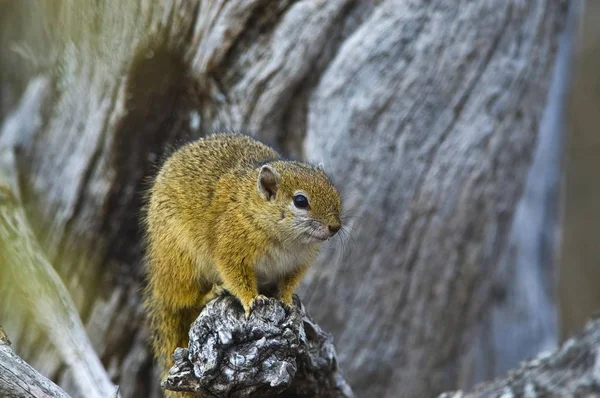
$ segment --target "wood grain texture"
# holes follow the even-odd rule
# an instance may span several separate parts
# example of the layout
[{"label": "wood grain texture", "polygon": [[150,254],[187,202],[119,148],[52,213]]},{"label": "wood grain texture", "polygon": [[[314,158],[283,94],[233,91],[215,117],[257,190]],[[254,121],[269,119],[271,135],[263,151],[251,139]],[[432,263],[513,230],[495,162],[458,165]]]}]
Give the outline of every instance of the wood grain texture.
[{"label": "wood grain texture", "polygon": [[320,329],[309,316],[297,296],[294,300],[295,307],[291,310],[285,308],[280,301],[270,298],[260,301],[247,320],[240,305],[233,296],[224,295],[208,303],[190,328],[190,342],[188,347],[177,348],[173,356],[175,362],[163,384],[167,390],[197,392],[206,397],[254,397],[309,398],[313,397],[328,398],[354,398],[353,393],[338,365],[336,352],[331,336]]},{"label": "wood grain texture", "polygon": [[2,397],[11,398],[70,398],[67,394],[55,384],[43,376],[34,369],[15,354],[11,348],[10,343],[5,339],[4,332],[0,326],[0,336],[4,336],[4,338],[0,338],[0,393]]},{"label": "wood grain texture", "polygon": [[404,2],[402,6],[382,5],[345,45],[322,78],[309,103],[306,154],[311,160],[323,161],[345,190],[350,207],[358,206],[355,212],[355,238],[350,250],[325,256],[323,271],[314,274],[308,287],[308,307],[314,304],[315,316],[326,330],[334,330],[342,361],[351,381],[363,387],[356,392],[378,396],[432,396],[441,385],[448,389],[457,379],[469,385],[474,361],[463,353],[474,343],[472,328],[489,307],[492,281],[507,243],[514,210],[523,189],[545,96],[538,79],[548,79],[557,43],[546,39],[555,36],[563,16],[559,3],[477,2],[462,6],[457,16],[454,6]]},{"label": "wood grain texture", "polygon": [[598,349],[600,342],[600,321],[596,318],[586,324],[584,330],[574,334],[571,338],[564,342],[560,348],[553,352],[545,352],[513,369],[506,375],[490,382],[480,384],[470,391],[465,392],[461,391],[441,394],[438,398],[475,398],[498,397],[525,397],[532,398],[555,397],[597,397],[600,393],[600,373],[598,369],[600,362],[600,353]]},{"label": "wood grain texture", "polygon": [[[515,209],[522,192],[531,160],[565,14],[566,1],[531,0],[453,2],[403,0],[370,2],[346,0],[272,2],[255,0],[240,2],[223,1],[99,2],[92,4],[69,1],[43,3],[34,8],[15,1],[0,4],[0,115],[5,125],[22,96],[40,75],[49,82],[36,113],[19,118],[27,133],[0,136],[16,147],[26,213],[51,263],[55,264],[84,320],[92,342],[124,396],[152,396],[158,392],[146,346],[140,298],[142,254],[139,218],[145,181],[172,145],[217,129],[245,130],[279,146],[287,155],[323,162],[345,195],[352,232],[348,242],[330,246],[312,271],[300,294],[318,323],[335,337],[342,367],[357,396],[429,396],[471,383],[474,358],[468,351],[477,327],[490,303],[492,276],[506,247]],[[38,331],[13,314],[7,327],[20,354],[45,374],[53,375],[68,392],[76,390]],[[0,313],[6,313],[9,301],[0,301]]]},{"label": "wood grain texture", "polygon": [[61,359],[73,373],[79,393],[91,398],[104,398],[112,395],[116,390],[90,342],[78,313],[68,291],[52,266],[45,257],[30,227],[19,200],[15,194],[18,190],[14,173],[14,156],[11,151],[0,150],[0,272],[4,278],[0,284],[0,290],[5,297],[11,297],[15,305],[11,310],[44,331],[44,337],[56,347]]}]

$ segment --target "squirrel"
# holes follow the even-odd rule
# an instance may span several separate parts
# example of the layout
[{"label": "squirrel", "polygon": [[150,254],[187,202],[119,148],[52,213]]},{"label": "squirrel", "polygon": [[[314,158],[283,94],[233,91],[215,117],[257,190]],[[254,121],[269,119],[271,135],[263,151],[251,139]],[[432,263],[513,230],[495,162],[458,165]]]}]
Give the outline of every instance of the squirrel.
[{"label": "squirrel", "polygon": [[247,318],[259,296],[270,293],[291,307],[293,294],[308,267],[314,262],[321,244],[336,234],[342,225],[340,195],[322,168],[302,162],[284,160],[274,149],[247,136],[235,134],[215,134],[189,143],[172,154],[160,169],[150,189],[145,221],[147,247],[145,303],[151,331],[153,352],[165,375],[173,364],[172,355],[176,348],[188,346],[188,330],[204,306],[223,288],[239,299]]}]

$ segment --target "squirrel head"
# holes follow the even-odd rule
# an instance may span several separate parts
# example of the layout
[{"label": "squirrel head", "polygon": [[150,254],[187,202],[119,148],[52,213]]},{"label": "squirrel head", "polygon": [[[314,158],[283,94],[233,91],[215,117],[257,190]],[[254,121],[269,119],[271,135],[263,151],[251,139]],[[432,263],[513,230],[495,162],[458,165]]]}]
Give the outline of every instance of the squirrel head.
[{"label": "squirrel head", "polygon": [[290,161],[273,161],[261,166],[258,170],[256,188],[260,198],[259,206],[267,211],[257,213],[261,215],[260,224],[268,223],[268,230],[275,230],[278,236],[290,241],[308,244],[320,243],[330,238],[341,229],[341,200],[338,192],[321,167],[315,167],[308,164]]}]

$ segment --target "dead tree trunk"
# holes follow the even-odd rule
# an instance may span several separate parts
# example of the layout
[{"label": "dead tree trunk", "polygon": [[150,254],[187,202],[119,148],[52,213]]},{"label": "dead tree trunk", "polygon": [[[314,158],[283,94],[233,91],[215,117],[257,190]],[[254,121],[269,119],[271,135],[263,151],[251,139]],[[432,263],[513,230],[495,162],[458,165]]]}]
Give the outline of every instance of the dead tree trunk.
[{"label": "dead tree trunk", "polygon": [[0,393],[4,397],[15,397],[19,398],[23,397],[32,398],[40,397],[55,398],[69,398],[68,395],[52,382],[40,374],[15,354],[10,347],[10,342],[6,336],[1,326],[0,327]]},{"label": "dead tree trunk", "polygon": [[600,374],[597,369],[600,362],[600,353],[598,349],[600,345],[600,321],[596,319],[587,324],[584,329],[568,340],[556,352],[546,352],[522,364],[517,368],[510,371],[507,375],[490,382],[480,384],[468,392],[443,393],[439,398],[470,398],[515,397],[541,398],[550,397],[597,397],[600,393]]},{"label": "dead tree trunk", "polygon": [[[443,393],[437,398],[480,398],[514,396],[525,396],[529,398],[564,397],[596,397],[600,392],[600,374],[597,370],[600,362],[598,347],[600,343],[600,321],[596,319],[587,324],[584,330],[568,340],[555,352],[546,352],[529,361],[523,363],[517,368],[495,380],[477,385],[470,391],[465,392],[461,391]],[[0,376],[3,380],[0,384],[0,392],[6,396],[18,398],[32,398],[43,397],[70,398],[62,390],[33,369],[13,352],[0,327]],[[181,390],[194,391],[198,389],[199,382],[189,364],[182,354],[188,350],[178,349],[176,372],[170,377]],[[277,396],[288,397],[314,397],[315,393],[303,391],[293,391],[292,394],[283,393]],[[342,380],[341,389],[335,394],[317,396],[347,397]]]},{"label": "dead tree trunk", "polygon": [[[480,0],[461,5],[442,1],[264,1],[86,2],[66,1],[32,5],[21,2],[0,2],[0,146],[16,147],[23,201],[29,218],[48,259],[66,284],[86,326],[91,341],[124,396],[147,396],[158,391],[146,345],[139,294],[142,275],[139,214],[146,180],[165,151],[185,139],[221,129],[245,130],[277,145],[288,155],[323,162],[345,195],[354,232],[347,244],[334,245],[323,255],[300,293],[317,322],[335,337],[342,368],[358,396],[429,396],[469,384],[473,358],[465,352],[491,297],[491,281],[507,243],[515,207],[523,189],[548,88],[567,1],[550,0],[508,1]],[[14,296],[1,296],[0,317],[19,355],[73,394],[76,386],[49,343],[14,309]]]}]

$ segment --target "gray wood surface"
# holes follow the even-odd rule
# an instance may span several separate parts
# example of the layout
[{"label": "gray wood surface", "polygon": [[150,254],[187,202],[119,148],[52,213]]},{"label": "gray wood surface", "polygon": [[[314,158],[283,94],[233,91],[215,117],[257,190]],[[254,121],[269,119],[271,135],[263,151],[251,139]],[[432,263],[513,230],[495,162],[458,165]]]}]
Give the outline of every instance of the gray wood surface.
[{"label": "gray wood surface", "polygon": [[190,342],[188,347],[177,349],[174,354],[175,363],[163,384],[167,390],[198,392],[205,397],[254,397],[309,398],[313,397],[330,398],[354,398],[353,393],[338,365],[337,355],[331,336],[314,323],[296,296],[294,309],[286,309],[278,299],[270,298],[259,301],[247,320],[242,308],[233,296],[224,295],[210,302],[203,310],[190,329]]},{"label": "gray wood surface", "polygon": [[[544,397],[594,397],[600,395],[600,375],[598,371],[600,338],[600,320],[596,318],[588,323],[583,331],[576,334],[568,340],[556,352],[546,352],[529,361],[525,362],[504,376],[490,382],[482,383],[469,391],[460,391],[441,393],[438,398],[461,398],[523,396],[531,398]],[[0,326],[0,392],[5,397],[25,398],[44,397],[69,397],[64,391],[29,366],[10,349],[10,342]],[[188,362],[188,349],[177,349],[175,357],[177,362],[166,384],[184,391],[199,391],[201,382],[194,375],[194,367],[206,367],[206,361]],[[204,318],[200,317],[192,332],[192,346],[204,339],[201,328],[207,325],[206,320],[213,317],[208,323],[216,321],[213,316],[223,311],[225,318],[231,318],[231,301],[226,298],[213,301]],[[326,377],[336,376],[338,391],[329,387],[318,396],[348,397],[352,395],[340,374],[323,372],[316,377]],[[308,392],[298,386],[311,386],[310,380],[303,380],[299,383],[293,380],[290,395],[287,390],[277,396],[289,397],[312,397],[316,394],[309,388]],[[275,306],[268,302],[259,312],[263,315],[272,316]],[[246,351],[247,344],[234,338],[233,345],[240,344],[230,353]],[[202,352],[205,346],[195,346],[194,350],[206,359],[213,357],[214,353]],[[310,352],[311,361],[317,358],[317,362],[324,360],[323,352]],[[233,372],[229,372],[228,376],[234,378],[249,370],[242,367]],[[222,385],[232,397],[239,391],[228,389],[231,384]],[[241,331],[236,327],[230,329],[221,327],[230,321],[226,319],[221,325],[220,330]],[[213,358],[217,367],[224,364],[222,358]],[[281,380],[281,374],[271,374],[272,380]],[[228,338],[226,333],[217,344],[221,344]],[[260,321],[249,321],[257,326]],[[232,347],[230,341],[225,351]],[[260,374],[263,369],[253,369]],[[326,348],[327,355],[333,352]],[[260,342],[254,341],[250,346]]]},{"label": "gray wood surface", "polygon": [[[267,1],[81,2],[73,1],[39,3],[35,8],[20,2],[0,2],[0,116],[3,122],[0,144],[15,147],[26,212],[46,255],[64,281],[85,322],[88,336],[124,396],[151,396],[159,390],[146,346],[139,292],[142,272],[139,218],[145,181],[169,147],[187,138],[220,129],[248,131],[280,147],[287,155],[322,162],[345,195],[350,236],[328,247],[299,293],[319,324],[334,335],[341,366],[358,396],[421,397],[472,384],[475,360],[469,349],[490,305],[495,274],[508,243],[513,218],[530,166],[568,2],[549,0],[509,1],[480,0],[461,4],[444,1]],[[10,298],[0,300],[0,315],[20,354],[44,374],[53,375],[68,392],[76,392],[72,374],[65,372],[51,344],[41,338],[40,331],[13,311]],[[30,112],[18,113],[27,92],[37,106]]]},{"label": "gray wood surface", "polygon": [[600,396],[600,373],[597,368],[600,363],[600,320],[596,318],[586,324],[584,330],[576,333],[562,344],[561,348],[553,352],[546,352],[524,363],[512,370],[506,375],[490,382],[480,384],[470,391],[466,392],[460,391],[442,394],[437,398],[477,398],[510,397],[545,398],[549,397],[572,398],[590,398]]},{"label": "gray wood surface", "polygon": [[15,354],[10,346],[10,342],[7,338],[1,326],[0,327],[0,396],[7,398],[70,398],[67,394],[55,384],[43,376],[34,369]]},{"label": "gray wood surface", "polygon": [[103,398],[111,396],[116,390],[90,342],[81,320],[69,293],[54,269],[45,257],[29,225],[19,199],[14,192],[18,192],[14,163],[14,154],[9,150],[0,150],[0,271],[2,278],[0,289],[4,297],[11,297],[16,304],[12,310],[22,316],[45,332],[44,336],[57,350],[62,360],[74,374],[74,379],[81,394],[91,398]]}]

